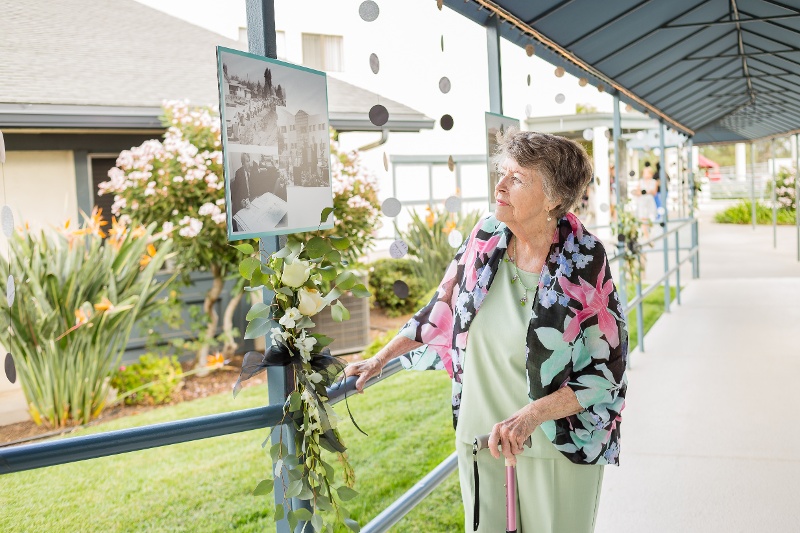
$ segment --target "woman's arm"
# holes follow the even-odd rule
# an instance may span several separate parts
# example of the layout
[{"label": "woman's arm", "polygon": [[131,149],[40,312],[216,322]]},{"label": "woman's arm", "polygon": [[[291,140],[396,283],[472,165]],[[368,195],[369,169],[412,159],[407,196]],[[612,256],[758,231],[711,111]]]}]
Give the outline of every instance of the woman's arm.
[{"label": "woman's arm", "polygon": [[374,356],[369,359],[350,364],[345,369],[345,376],[359,376],[355,386],[358,392],[362,392],[367,381],[380,373],[383,368],[389,361],[423,345],[402,335],[397,335],[382,349]]},{"label": "woman's arm", "polygon": [[[522,452],[524,442],[534,431],[538,426],[547,421],[560,419],[579,413],[585,409],[578,402],[575,392],[568,386],[564,386],[558,390],[525,406],[507,419],[494,425],[489,438],[489,447],[492,454],[495,458],[500,458],[501,452],[512,465],[516,463],[514,456]],[[502,446],[502,452],[498,448]]]}]

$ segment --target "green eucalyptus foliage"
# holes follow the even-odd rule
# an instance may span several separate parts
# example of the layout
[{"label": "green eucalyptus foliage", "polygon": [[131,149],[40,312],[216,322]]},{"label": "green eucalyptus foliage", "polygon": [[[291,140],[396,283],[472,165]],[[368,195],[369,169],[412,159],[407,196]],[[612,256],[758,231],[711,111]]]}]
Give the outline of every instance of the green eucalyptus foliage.
[{"label": "green eucalyptus foliage", "polygon": [[[328,308],[334,321],[349,320],[349,312],[339,299],[347,291],[358,297],[369,297],[370,293],[360,281],[359,273],[348,268],[346,253],[353,246],[349,239],[318,231],[289,236],[284,247],[269,255],[246,242],[232,247],[245,256],[239,262],[239,272],[247,285],[245,291],[269,289],[275,294],[271,302],[253,304],[246,317],[248,324],[244,338],[254,338],[270,335],[273,344],[285,345],[294,357],[293,388],[284,405],[284,422],[292,426],[296,453],[290,453],[286,443],[280,442],[271,446],[270,453],[274,465],[273,476],[261,481],[254,490],[254,495],[265,495],[281,489],[285,499],[298,498],[308,501],[313,512],[300,508],[285,512],[284,506],[276,506],[273,517],[277,521],[286,518],[293,531],[300,522],[308,522],[314,531],[332,531],[335,524],[342,524],[354,531],[360,530],[344,504],[358,494],[352,488],[355,478],[338,429],[338,417],[328,402],[327,389],[334,381],[343,366],[335,364],[321,368],[313,363],[323,356],[319,353],[334,339],[312,332],[314,326],[313,317]],[[335,479],[332,461],[337,461],[343,466],[344,478],[340,481]],[[332,208],[326,208],[321,215],[321,224],[331,214]],[[288,483],[276,483],[275,478],[286,473]]]},{"label": "green eucalyptus foliage", "polygon": [[171,252],[172,241],[153,240],[154,225],[130,231],[115,224],[108,239],[103,242],[99,219],[96,213],[81,230],[74,232],[48,230],[37,233],[23,230],[14,234],[9,241],[10,261],[0,256],[0,289],[5,292],[9,273],[16,282],[16,298],[10,308],[5,300],[0,305],[0,313],[11,320],[0,331],[0,342],[13,353],[21,384],[34,422],[60,427],[73,423],[85,423],[100,414],[106,404],[112,375],[118,366],[137,318],[156,311],[163,302],[157,295],[173,280],[159,281],[154,278]]},{"label": "green eucalyptus foliage", "polygon": [[457,250],[449,242],[450,233],[457,229],[465,240],[483,215],[478,211],[472,211],[465,214],[460,213],[452,214],[443,208],[434,210],[428,207],[428,214],[424,219],[414,211],[410,211],[411,221],[405,231],[400,231],[395,223],[395,229],[402,239],[408,246],[408,255],[415,260],[412,264],[416,276],[421,280],[425,290],[430,290],[438,285]]}]

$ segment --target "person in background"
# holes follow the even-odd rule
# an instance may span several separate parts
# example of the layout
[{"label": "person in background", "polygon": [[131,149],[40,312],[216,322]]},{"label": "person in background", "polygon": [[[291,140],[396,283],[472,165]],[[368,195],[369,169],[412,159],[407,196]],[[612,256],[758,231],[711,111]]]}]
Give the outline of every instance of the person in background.
[{"label": "person in background", "polygon": [[[616,291],[602,242],[590,233],[570,211],[594,175],[590,159],[581,145],[562,137],[532,132],[508,132],[499,147],[500,179],[495,189],[496,211],[479,222],[457,252],[432,300],[414,315],[392,341],[370,359],[350,364],[345,370],[347,376],[358,376],[355,387],[361,392],[367,380],[377,375],[388,361],[402,356],[407,366],[418,369],[446,369],[453,380],[452,404],[466,531],[494,532],[505,531],[505,507],[498,499],[506,479],[503,459],[517,466],[520,532],[587,533],[593,532],[605,466],[619,463],[619,433],[627,386],[626,367],[628,336],[623,310]],[[480,491],[473,484],[472,438],[489,433],[490,453],[477,454]],[[522,444],[530,435],[533,444],[529,449]],[[479,509],[479,524],[470,520]]]}]

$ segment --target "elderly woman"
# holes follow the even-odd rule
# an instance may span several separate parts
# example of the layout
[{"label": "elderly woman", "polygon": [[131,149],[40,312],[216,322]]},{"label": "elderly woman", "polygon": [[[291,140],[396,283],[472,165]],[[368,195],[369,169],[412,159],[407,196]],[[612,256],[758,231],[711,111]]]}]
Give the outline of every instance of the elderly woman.
[{"label": "elderly woman", "polygon": [[[519,522],[521,532],[590,532],[594,529],[604,465],[618,463],[621,414],[626,390],[627,333],[623,311],[612,278],[603,246],[568,210],[580,197],[592,177],[592,165],[583,147],[565,138],[530,132],[508,133],[498,155],[502,179],[496,185],[496,211],[477,225],[457,253],[431,302],[418,312],[391,342],[373,358],[347,366],[346,374],[359,376],[356,386],[359,391],[391,359],[402,355],[413,368],[446,368],[453,380],[453,409],[462,493],[468,530],[491,532],[505,531],[504,460],[517,465]],[[477,454],[481,496],[476,503],[471,443],[476,435],[490,434],[490,454]],[[531,435],[532,447],[522,446]]]}]

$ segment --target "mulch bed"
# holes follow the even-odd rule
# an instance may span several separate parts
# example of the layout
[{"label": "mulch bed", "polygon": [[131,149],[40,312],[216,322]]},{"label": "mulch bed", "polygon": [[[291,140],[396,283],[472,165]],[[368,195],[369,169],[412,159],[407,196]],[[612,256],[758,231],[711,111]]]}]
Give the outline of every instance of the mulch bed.
[{"label": "mulch bed", "polygon": [[[174,394],[173,400],[166,405],[171,405],[231,391],[240,371],[242,356],[237,355],[225,366],[204,376],[192,375],[186,377],[182,388]],[[32,421],[26,421],[0,427],[0,446],[32,443],[44,438],[69,433],[86,426],[79,425],[58,429],[37,425]],[[409,316],[393,318],[387,317],[380,309],[372,309],[370,315],[370,323],[371,327],[370,338],[373,339],[391,329],[397,329],[408,320]],[[163,406],[120,405],[106,409],[97,419],[90,422],[87,426],[96,425],[125,416],[140,414]],[[266,374],[260,374],[243,383],[243,388],[265,383]],[[343,357],[349,361],[359,358],[359,354]],[[189,364],[184,364],[184,370],[188,370]]]}]

